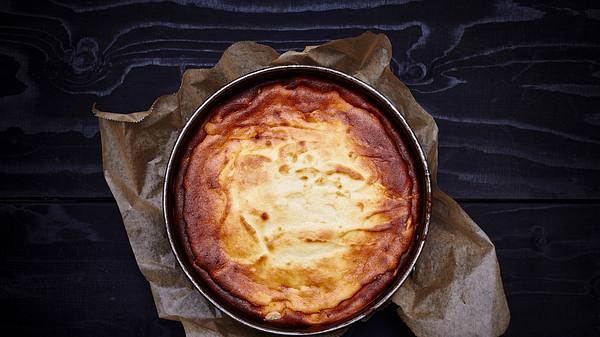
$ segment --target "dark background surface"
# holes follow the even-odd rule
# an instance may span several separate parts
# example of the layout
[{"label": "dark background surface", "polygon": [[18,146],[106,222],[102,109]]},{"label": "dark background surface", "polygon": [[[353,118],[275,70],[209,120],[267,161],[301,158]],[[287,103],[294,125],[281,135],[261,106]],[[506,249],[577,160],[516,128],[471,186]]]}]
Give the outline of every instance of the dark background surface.
[{"label": "dark background surface", "polygon": [[[600,46],[600,2],[462,1],[298,1],[293,8],[285,1],[233,3],[210,1],[183,1],[161,2],[132,0],[87,2],[59,0],[50,2],[0,2],[0,237],[0,300],[2,329],[38,336],[183,336],[179,323],[158,319],[148,286],[137,268],[116,205],[102,176],[98,123],[89,111],[95,102],[101,110],[127,112],[146,110],[156,96],[176,91],[184,69],[213,66],[225,48],[238,40],[252,40],[272,46],[281,52],[338,38],[355,36],[366,30],[386,33],[394,47],[393,69],[427,111],[433,115],[439,125],[439,185],[459,202],[495,243],[512,317],[506,336],[600,336]],[[411,336],[390,306],[365,323],[357,324],[347,336]]]}]

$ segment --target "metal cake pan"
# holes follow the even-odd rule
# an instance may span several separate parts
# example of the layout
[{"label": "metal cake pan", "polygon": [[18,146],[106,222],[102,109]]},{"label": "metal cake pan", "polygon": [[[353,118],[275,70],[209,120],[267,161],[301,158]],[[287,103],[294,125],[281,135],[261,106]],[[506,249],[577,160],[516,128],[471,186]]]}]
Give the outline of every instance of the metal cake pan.
[{"label": "metal cake pan", "polygon": [[[325,67],[301,65],[286,65],[261,69],[243,76],[227,84],[210,96],[193,114],[180,133],[171,153],[166,171],[163,192],[163,211],[169,243],[181,268],[194,286],[207,300],[231,318],[249,327],[266,332],[287,335],[305,336],[334,331],[348,326],[358,321],[365,320],[373,313],[388,303],[392,295],[396,292],[411,273],[421,252],[428,232],[431,207],[431,180],[425,156],[414,133],[399,110],[383,95],[369,85],[350,75]],[[301,75],[305,75],[322,78],[335,82],[345,87],[360,92],[378,107],[401,137],[413,155],[414,164],[421,187],[420,214],[413,241],[389,286],[369,305],[345,320],[329,325],[324,325],[301,329],[289,329],[271,326],[267,322],[245,317],[214,294],[189,264],[184,248],[178,238],[172,217],[174,201],[172,192],[182,148],[191,135],[207,121],[214,106],[242,90],[262,83]]]}]

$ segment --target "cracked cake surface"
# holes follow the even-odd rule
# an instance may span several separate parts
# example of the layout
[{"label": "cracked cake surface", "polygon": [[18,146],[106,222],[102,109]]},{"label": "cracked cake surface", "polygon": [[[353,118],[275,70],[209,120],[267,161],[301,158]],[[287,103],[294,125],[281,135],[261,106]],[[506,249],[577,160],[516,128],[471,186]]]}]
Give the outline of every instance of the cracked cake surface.
[{"label": "cracked cake surface", "polygon": [[419,206],[419,188],[412,158],[404,142],[377,108],[360,94],[330,81],[311,77],[295,77],[290,79],[265,83],[243,91],[213,108],[209,117],[185,145],[175,184],[175,220],[188,257],[198,274],[227,305],[237,311],[277,326],[303,326],[336,323],[367,307],[389,285],[413,239]]}]

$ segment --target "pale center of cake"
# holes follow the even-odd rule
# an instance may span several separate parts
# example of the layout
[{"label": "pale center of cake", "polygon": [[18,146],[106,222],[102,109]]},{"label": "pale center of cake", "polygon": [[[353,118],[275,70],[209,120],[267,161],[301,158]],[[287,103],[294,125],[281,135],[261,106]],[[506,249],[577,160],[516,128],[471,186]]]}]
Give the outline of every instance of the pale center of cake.
[{"label": "pale center of cake", "polygon": [[299,311],[314,311],[313,304],[303,299],[320,296],[325,307],[334,307],[345,298],[349,298],[361,287],[352,277],[361,266],[353,262],[352,253],[365,245],[372,245],[376,237],[368,234],[374,227],[386,224],[389,220],[380,210],[387,191],[376,179],[377,174],[373,164],[356,153],[356,145],[348,132],[349,126],[341,123],[306,122],[301,125],[271,127],[261,131],[259,136],[252,125],[237,133],[248,136],[228,140],[226,152],[227,161],[219,177],[220,183],[227,195],[226,215],[222,227],[223,248],[230,259],[248,268],[267,287],[280,290],[284,288],[293,308]]}]

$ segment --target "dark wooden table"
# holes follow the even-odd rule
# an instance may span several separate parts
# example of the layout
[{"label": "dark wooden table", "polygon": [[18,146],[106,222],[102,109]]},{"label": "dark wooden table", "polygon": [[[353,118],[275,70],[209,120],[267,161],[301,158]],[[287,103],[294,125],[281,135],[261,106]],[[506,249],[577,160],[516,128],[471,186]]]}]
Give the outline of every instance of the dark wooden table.
[{"label": "dark wooden table", "polygon": [[[129,0],[93,4],[72,0],[57,0],[45,3],[8,2],[0,4],[0,215],[2,220],[0,254],[0,298],[2,329],[37,336],[184,336],[179,323],[158,319],[148,286],[137,268],[116,205],[102,176],[98,125],[89,108],[96,102],[102,110],[132,112],[146,109],[156,96],[176,91],[184,69],[213,66],[226,46],[238,40],[252,40],[269,45],[281,52],[333,39],[354,36],[366,30],[386,33],[394,47],[393,69],[427,111],[435,117],[439,127],[439,185],[458,201],[495,242],[512,317],[507,336],[596,336],[600,335],[600,50],[600,2],[550,1],[543,5],[528,1],[370,1],[302,1],[294,8],[285,1],[253,2],[242,4],[180,1],[164,2]],[[348,332],[348,336],[395,336],[411,334],[390,307]]]}]

